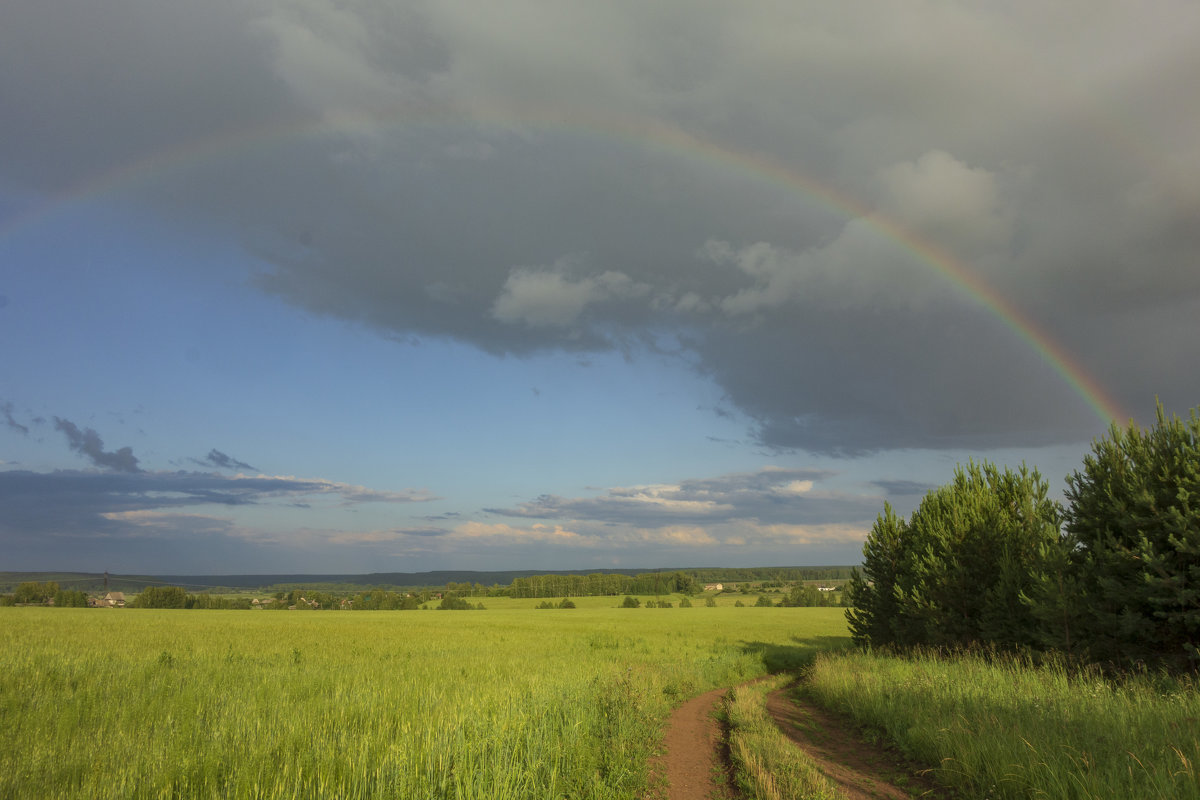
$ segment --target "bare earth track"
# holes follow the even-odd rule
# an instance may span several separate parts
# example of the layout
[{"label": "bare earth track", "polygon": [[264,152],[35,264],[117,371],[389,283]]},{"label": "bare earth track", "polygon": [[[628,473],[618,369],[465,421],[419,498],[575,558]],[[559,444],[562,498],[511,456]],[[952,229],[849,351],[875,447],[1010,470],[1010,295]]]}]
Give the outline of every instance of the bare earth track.
[{"label": "bare earth track", "polygon": [[[780,689],[768,695],[767,709],[783,733],[817,763],[822,772],[840,788],[847,800],[907,800],[911,798],[937,798],[947,800],[956,796],[937,785],[893,751],[864,741],[850,721],[807,702],[794,700],[788,689]],[[733,786],[727,754],[723,752],[723,735],[716,714],[720,700],[727,690],[715,690],[688,701],[673,712],[664,742],[666,751],[657,764],[655,773],[667,781],[666,793],[653,796],[673,800],[730,800],[738,796]]]},{"label": "bare earth track", "polygon": [[715,713],[720,700],[727,690],[717,689],[687,701],[673,712],[664,742],[667,751],[660,762],[658,771],[665,774],[668,785],[666,800],[698,800],[736,797],[726,781],[718,779],[728,775],[728,761],[722,754],[722,730]]},{"label": "bare earth track", "polygon": [[946,800],[955,796],[922,773],[893,750],[866,742],[847,718],[827,711],[809,702],[795,700],[786,687],[768,695],[767,710],[783,733],[815,762],[824,774],[838,786],[848,800],[935,798]]}]

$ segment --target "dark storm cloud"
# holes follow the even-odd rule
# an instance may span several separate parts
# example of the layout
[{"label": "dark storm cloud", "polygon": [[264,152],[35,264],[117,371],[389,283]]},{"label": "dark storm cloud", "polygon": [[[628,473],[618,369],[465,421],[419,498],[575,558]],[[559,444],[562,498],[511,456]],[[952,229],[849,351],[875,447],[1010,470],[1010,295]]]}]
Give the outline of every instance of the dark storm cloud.
[{"label": "dark storm cloud", "polygon": [[55,428],[66,436],[70,449],[89,459],[94,465],[119,472],[132,473],[139,473],[138,460],[133,454],[131,447],[126,446],[112,452],[103,450],[103,442],[96,431],[90,428],[81,429],[69,420],[54,417]]},{"label": "dark storm cloud", "polygon": [[[995,447],[1087,440],[1104,428],[1070,382],[977,293],[949,278],[946,263],[988,285],[1059,344],[1064,357],[1132,412],[1149,413],[1156,394],[1175,412],[1200,398],[1200,373],[1189,369],[1200,302],[1200,150],[1194,76],[1200,73],[1200,6],[1182,1],[1143,6],[1021,2],[997,8],[766,4],[506,4],[502,13],[462,3],[218,1],[197,5],[128,0],[96,3],[15,4],[0,27],[0,181],[31,193],[50,193],[153,167],[156,175],[127,191],[159,213],[235,234],[269,267],[253,281],[264,290],[311,311],[365,323],[390,337],[445,336],[497,354],[616,349],[635,355],[667,330],[685,342],[684,361],[718,383],[764,445],[846,454],[905,447]],[[945,253],[940,267],[911,251]]]},{"label": "dark storm cloud", "polygon": [[489,508],[488,512],[510,517],[583,520],[654,528],[676,524],[711,525],[738,520],[753,520],[759,523],[797,525],[860,522],[879,513],[879,497],[847,495],[819,490],[815,484],[832,477],[833,473],[821,470],[775,468],[705,479],[686,480],[677,484],[611,488],[599,497],[573,498],[545,495],[513,508]]},{"label": "dark storm cloud", "polygon": [[208,466],[220,469],[258,471],[255,467],[228,455],[214,448],[210,450],[209,454],[203,459],[191,459],[192,462],[202,466]]},{"label": "dark storm cloud", "polygon": [[218,0],[201,7],[141,0],[121,0],[106,9],[84,2],[69,2],[53,12],[23,4],[7,8],[0,36],[0,76],[0,99],[6,112],[23,109],[21,125],[6,126],[2,144],[8,154],[21,153],[22,161],[5,163],[5,177],[36,190],[58,190],[153,152],[205,135],[229,133],[281,112],[289,105],[272,84],[253,19],[262,11],[262,5]]}]

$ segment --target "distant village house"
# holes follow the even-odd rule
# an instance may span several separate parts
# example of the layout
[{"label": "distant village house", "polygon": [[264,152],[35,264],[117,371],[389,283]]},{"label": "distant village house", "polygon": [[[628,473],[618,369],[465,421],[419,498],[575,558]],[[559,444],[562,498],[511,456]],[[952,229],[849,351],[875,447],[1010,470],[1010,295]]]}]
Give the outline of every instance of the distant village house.
[{"label": "distant village house", "polygon": [[103,598],[90,598],[88,602],[90,606],[105,608],[118,607],[123,607],[127,604],[123,592],[115,591],[107,593]]}]

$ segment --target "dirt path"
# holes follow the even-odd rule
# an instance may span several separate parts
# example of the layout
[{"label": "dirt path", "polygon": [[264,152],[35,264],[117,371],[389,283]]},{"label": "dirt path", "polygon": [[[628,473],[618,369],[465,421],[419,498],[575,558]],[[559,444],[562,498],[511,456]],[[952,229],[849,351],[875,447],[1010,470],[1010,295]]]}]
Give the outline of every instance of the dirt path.
[{"label": "dirt path", "polygon": [[[822,771],[841,788],[847,800],[908,800],[912,798],[952,798],[926,777],[919,774],[894,753],[863,741],[848,721],[806,702],[793,700],[786,688],[768,694],[767,709],[785,735],[817,762]],[[727,753],[723,752],[723,733],[716,714],[720,700],[728,690],[718,689],[692,699],[676,709],[672,715],[664,742],[665,754],[656,762],[654,773],[668,783],[653,796],[669,800],[732,800],[739,797],[732,784]]]},{"label": "dirt path", "polygon": [[847,800],[907,800],[911,798],[950,798],[954,797],[892,750],[865,742],[848,719],[825,710],[807,701],[793,699],[788,687],[769,693],[767,701],[767,710],[783,733],[817,763],[822,772],[840,788]]},{"label": "dirt path", "polygon": [[715,713],[722,697],[728,689],[717,689],[687,701],[673,712],[664,742],[666,751],[658,766],[658,771],[667,781],[665,797],[669,800],[714,800],[737,797],[729,791],[727,781],[727,760],[722,755],[723,737],[721,727]]}]

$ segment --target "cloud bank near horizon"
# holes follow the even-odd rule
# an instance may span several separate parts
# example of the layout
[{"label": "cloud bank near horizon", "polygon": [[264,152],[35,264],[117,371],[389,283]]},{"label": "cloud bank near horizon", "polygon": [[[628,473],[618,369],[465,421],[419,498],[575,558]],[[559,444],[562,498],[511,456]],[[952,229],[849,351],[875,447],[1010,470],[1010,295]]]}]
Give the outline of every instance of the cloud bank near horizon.
[{"label": "cloud bank near horizon", "polygon": [[[432,503],[441,499],[427,489],[381,490],[321,479],[190,471],[141,470],[130,446],[110,453],[97,432],[55,416],[54,428],[64,434],[68,448],[92,460],[93,470],[0,470],[0,536],[28,566],[66,559],[74,569],[116,560],[130,570],[169,572],[159,558],[188,558],[192,572],[227,571],[230,561],[249,571],[285,571],[290,559],[303,558],[343,564],[342,571],[362,571],[374,559],[473,559],[477,568],[531,546],[563,563],[602,565],[681,564],[698,557],[721,560],[748,546],[761,553],[785,553],[800,547],[830,559],[863,541],[882,495],[868,486],[861,495],[822,488],[837,474],[829,469],[771,467],[670,484],[611,488],[589,497],[542,496],[509,508],[483,508],[471,519],[454,512],[426,516],[433,525],[368,529],[254,522],[255,510],[293,508],[310,512],[316,503],[353,512],[365,504]],[[217,469],[243,463],[214,449],[208,458]]]}]

